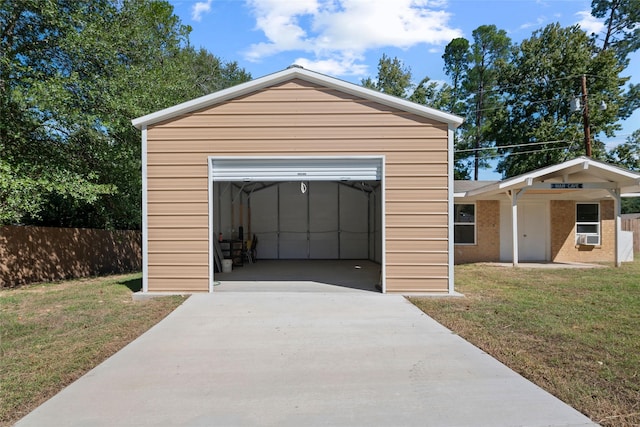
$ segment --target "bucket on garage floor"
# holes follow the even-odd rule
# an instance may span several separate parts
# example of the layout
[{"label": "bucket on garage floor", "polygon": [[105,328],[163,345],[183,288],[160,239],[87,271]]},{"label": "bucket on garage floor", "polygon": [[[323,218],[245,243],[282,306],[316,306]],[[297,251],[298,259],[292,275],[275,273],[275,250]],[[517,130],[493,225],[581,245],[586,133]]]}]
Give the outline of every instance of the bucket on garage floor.
[{"label": "bucket on garage floor", "polygon": [[230,259],[223,259],[222,262],[222,271],[223,273],[227,273],[232,272],[232,267],[233,261]]}]

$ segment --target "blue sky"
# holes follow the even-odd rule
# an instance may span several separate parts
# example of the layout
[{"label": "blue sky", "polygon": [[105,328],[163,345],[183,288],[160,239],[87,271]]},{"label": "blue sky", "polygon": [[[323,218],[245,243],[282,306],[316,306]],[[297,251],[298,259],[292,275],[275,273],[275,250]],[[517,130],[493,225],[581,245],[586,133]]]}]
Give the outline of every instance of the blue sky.
[{"label": "blue sky", "polygon": [[[236,61],[256,78],[284,69],[295,62],[309,69],[359,84],[362,78],[376,75],[378,59],[385,53],[391,57],[398,57],[410,68],[416,83],[426,76],[434,80],[447,80],[443,70],[442,52],[452,38],[463,37],[470,39],[472,31],[480,25],[493,24],[506,31],[514,42],[529,38],[534,30],[555,22],[565,26],[578,23],[588,32],[601,33],[603,24],[590,16],[590,0],[294,0],[170,0],[182,21],[193,28],[190,39],[193,47],[204,47],[216,56],[228,61]],[[606,141],[608,146],[623,142],[632,132],[640,127],[640,110],[623,124],[623,128],[616,137]],[[631,56],[631,63],[625,74],[631,76],[634,83],[640,83],[640,51]],[[485,180],[495,178],[486,172]]]}]

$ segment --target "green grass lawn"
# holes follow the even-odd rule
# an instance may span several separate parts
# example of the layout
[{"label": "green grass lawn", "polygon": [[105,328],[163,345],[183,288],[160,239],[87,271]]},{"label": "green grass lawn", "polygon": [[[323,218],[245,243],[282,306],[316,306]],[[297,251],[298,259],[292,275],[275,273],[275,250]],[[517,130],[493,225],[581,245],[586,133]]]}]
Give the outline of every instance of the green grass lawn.
[{"label": "green grass lawn", "polygon": [[456,266],[456,290],[464,294],[465,298],[411,298],[412,302],[427,314],[524,376],[604,426],[640,426],[640,254],[636,254],[636,262],[623,264],[621,268],[610,267],[584,270],[566,269],[555,270],[503,267],[479,264]]},{"label": "green grass lawn", "polygon": [[[605,426],[640,426],[640,253],[635,261],[620,268],[609,267],[589,270],[539,270],[481,265],[456,266],[456,289],[465,294],[464,298],[411,298],[412,302],[434,318],[515,370]],[[140,274],[33,285],[17,289],[0,291],[0,425],[10,425],[162,319],[183,301],[183,297],[168,297],[139,302],[132,301],[131,294],[141,286]]]},{"label": "green grass lawn", "polygon": [[0,425],[10,425],[130,342],[163,318],[185,300],[180,296],[160,298],[137,302],[132,301],[132,292],[141,289],[141,274],[32,285],[10,290],[0,290]]}]

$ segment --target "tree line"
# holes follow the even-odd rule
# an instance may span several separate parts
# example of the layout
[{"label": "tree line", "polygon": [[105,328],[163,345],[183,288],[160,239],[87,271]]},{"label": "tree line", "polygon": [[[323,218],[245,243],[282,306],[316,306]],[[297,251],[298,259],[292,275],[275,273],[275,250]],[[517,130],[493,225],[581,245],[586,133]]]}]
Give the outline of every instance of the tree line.
[{"label": "tree line", "polygon": [[636,130],[625,142],[610,150],[606,149],[601,137],[613,137],[620,128],[619,121],[628,118],[640,105],[640,85],[628,84],[629,76],[625,75],[629,54],[640,48],[640,0],[592,0],[592,16],[604,19],[605,31],[602,37],[587,34],[577,25],[568,27],[552,24],[537,30],[529,38],[514,44],[505,31],[493,25],[482,25],[473,31],[471,39],[456,38],[446,46],[443,57],[444,70],[450,81],[443,84],[424,78],[417,84],[412,83],[411,69],[399,59],[383,55],[379,61],[377,77],[362,80],[364,86],[457,114],[466,119],[455,135],[455,173],[457,179],[477,179],[480,170],[494,164],[504,178],[561,162],[585,154],[583,114],[570,102],[577,97],[582,100],[582,78],[588,89],[587,106],[589,113],[592,157],[617,164],[640,172],[640,129]]},{"label": "tree line", "polygon": [[[131,126],[130,119],[252,79],[250,74],[232,61],[226,61],[203,49],[195,49],[189,42],[190,27],[182,23],[166,0],[4,0],[0,6],[0,224],[29,224],[101,228],[135,229],[141,226],[141,149],[139,132]],[[615,149],[607,151],[598,136],[613,136],[620,126],[616,122],[627,117],[640,105],[640,85],[629,85],[625,73],[629,53],[637,50],[640,43],[640,0],[592,0],[592,15],[605,20],[606,32],[601,40],[576,26],[563,28],[556,23],[534,32],[531,37],[517,44],[493,25],[478,26],[471,39],[457,38],[447,45],[443,56],[445,72],[451,81],[441,84],[426,77],[414,85],[410,69],[397,58],[381,57],[377,77],[363,80],[362,85],[463,116],[466,120],[455,136],[456,178],[478,178],[478,171],[497,159],[497,169],[505,178],[583,154],[581,114],[572,111],[568,101],[580,93],[581,75],[587,79],[594,157],[640,171],[640,129]],[[606,109],[597,108],[604,101]]]},{"label": "tree line", "polygon": [[141,149],[139,132],[131,125],[130,119],[251,79],[251,75],[234,62],[226,62],[206,50],[193,48],[189,43],[190,27],[181,22],[168,2],[159,0],[4,0],[0,8],[0,194],[0,225],[13,223],[100,228],[135,229],[141,225]]}]

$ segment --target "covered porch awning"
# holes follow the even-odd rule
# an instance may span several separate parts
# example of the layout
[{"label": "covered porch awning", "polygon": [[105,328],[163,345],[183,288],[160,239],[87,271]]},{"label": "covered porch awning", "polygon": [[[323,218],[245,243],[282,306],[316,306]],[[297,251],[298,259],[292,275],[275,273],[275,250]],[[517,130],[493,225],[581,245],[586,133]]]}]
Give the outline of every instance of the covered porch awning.
[{"label": "covered porch awning", "polygon": [[621,226],[621,197],[640,196],[640,173],[634,172],[584,157],[580,157],[556,165],[547,167],[501,181],[483,184],[460,186],[459,190],[454,195],[457,199],[478,200],[507,197],[511,203],[511,210],[513,265],[518,266],[518,202],[524,195],[544,198],[549,200],[570,198],[574,200],[588,200],[612,198],[615,203],[616,226],[615,231],[616,248],[615,259],[616,265],[621,265],[621,259],[618,246]]}]

